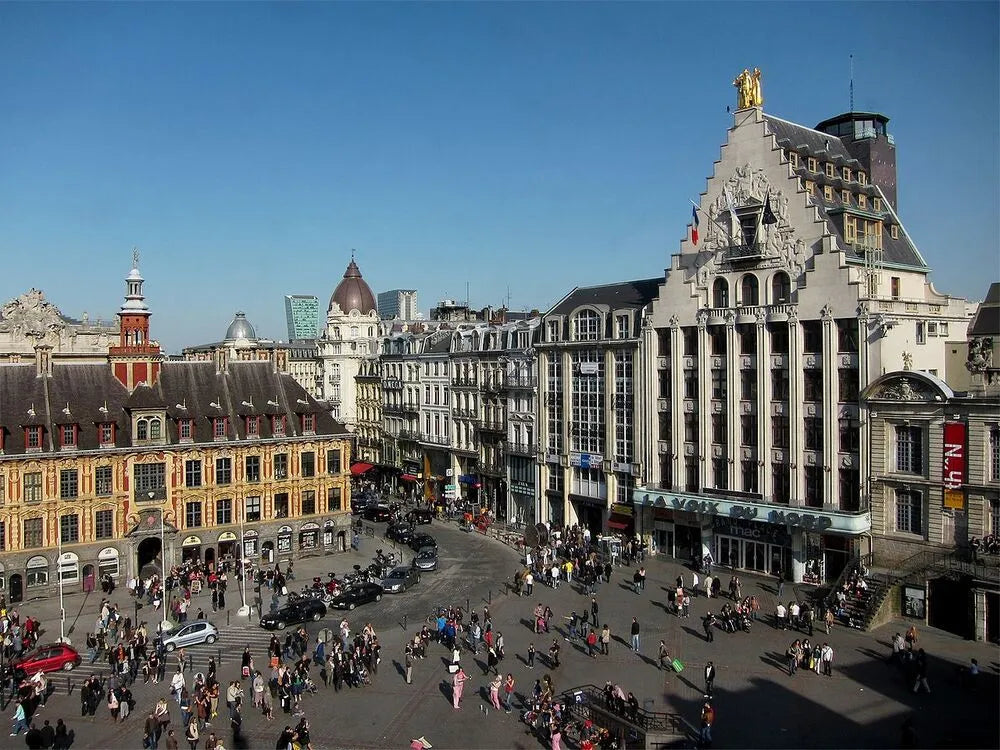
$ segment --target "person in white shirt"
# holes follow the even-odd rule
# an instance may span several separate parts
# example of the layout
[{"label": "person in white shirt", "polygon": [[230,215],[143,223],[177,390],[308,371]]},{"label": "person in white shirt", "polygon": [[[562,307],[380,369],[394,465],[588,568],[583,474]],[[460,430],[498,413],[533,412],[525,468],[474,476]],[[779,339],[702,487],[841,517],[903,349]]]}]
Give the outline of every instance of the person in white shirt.
[{"label": "person in white shirt", "polygon": [[185,686],[185,678],[180,668],[174,673],[174,674],[171,680],[171,691],[177,701],[178,705],[180,705],[181,699],[181,694]]},{"label": "person in white shirt", "polygon": [[781,628],[782,631],[787,630],[786,609],[784,605],[779,602],[776,607],[776,616],[777,626]]},{"label": "person in white shirt", "polygon": [[788,608],[788,612],[791,623],[793,627],[798,627],[799,622],[800,608],[798,602],[791,602]]},{"label": "person in white shirt", "polygon": [[828,643],[824,643],[821,649],[821,656],[823,675],[828,676],[832,676],[832,662],[834,655],[833,649]]}]

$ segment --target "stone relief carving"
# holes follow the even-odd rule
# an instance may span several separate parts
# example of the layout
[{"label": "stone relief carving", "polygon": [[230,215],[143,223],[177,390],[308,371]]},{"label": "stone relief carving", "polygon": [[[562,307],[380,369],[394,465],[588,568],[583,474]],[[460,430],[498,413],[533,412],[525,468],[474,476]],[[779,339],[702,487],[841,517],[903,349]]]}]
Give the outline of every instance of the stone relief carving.
[{"label": "stone relief carving", "polygon": [[66,324],[57,308],[44,298],[44,293],[33,288],[26,293],[4,305],[0,310],[0,331],[15,331],[27,336],[43,337],[50,333],[58,332],[65,328]]},{"label": "stone relief carving", "polygon": [[902,352],[903,370],[906,371],[912,370],[913,361],[913,357],[911,353],[907,351]]},{"label": "stone relief carving", "polygon": [[971,373],[981,373],[988,369],[992,363],[992,356],[993,340],[990,336],[981,338],[972,338],[969,342],[969,346],[966,367]]},{"label": "stone relief carving", "polygon": [[877,399],[903,401],[924,401],[933,400],[933,396],[924,386],[909,378],[899,378],[898,380],[883,387],[875,397]]}]

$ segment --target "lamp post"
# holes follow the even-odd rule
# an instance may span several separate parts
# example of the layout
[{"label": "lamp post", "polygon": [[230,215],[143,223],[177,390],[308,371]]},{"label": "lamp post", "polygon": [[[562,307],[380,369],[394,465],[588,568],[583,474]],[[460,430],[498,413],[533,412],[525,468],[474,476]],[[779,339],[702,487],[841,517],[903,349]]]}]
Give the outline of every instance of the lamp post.
[{"label": "lamp post", "polygon": [[58,582],[60,610],[60,634],[59,643],[70,644],[70,640],[65,636],[65,613],[63,597],[64,595],[63,578],[61,574],[62,555],[61,524],[57,531],[57,570],[56,570]]},{"label": "lamp post", "polygon": [[239,570],[240,574],[239,583],[239,588],[241,596],[241,606],[237,611],[237,616],[249,616],[251,608],[247,604],[246,600],[245,579],[246,575],[245,550],[245,538],[244,519],[241,518],[239,561]]},{"label": "lamp post", "polygon": [[[166,572],[165,524],[165,509],[161,507],[160,519],[161,565],[162,584],[164,588],[164,595],[162,605],[162,620],[160,626],[160,633],[168,632],[174,628],[168,617],[169,597],[166,584],[167,577]],[[148,494],[151,500],[155,497],[155,491],[149,491]]]}]

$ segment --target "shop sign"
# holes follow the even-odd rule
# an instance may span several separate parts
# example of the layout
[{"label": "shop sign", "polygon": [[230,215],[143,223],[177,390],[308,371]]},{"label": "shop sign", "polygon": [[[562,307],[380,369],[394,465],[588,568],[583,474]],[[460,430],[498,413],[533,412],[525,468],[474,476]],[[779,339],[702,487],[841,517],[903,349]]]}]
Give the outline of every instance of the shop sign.
[{"label": "shop sign", "polygon": [[[766,516],[762,514],[758,518],[760,509],[756,507],[727,503],[672,497],[671,501],[675,509],[710,515],[728,515],[730,518],[765,521],[772,524],[805,529],[818,532],[828,529],[833,525],[832,519],[826,516],[804,513],[775,510],[767,511]],[[728,512],[723,512],[722,505],[728,505]]]},{"label": "shop sign", "polygon": [[964,493],[962,489],[965,477],[965,460],[966,426],[961,422],[949,422],[944,424],[944,454],[943,461],[944,507],[962,510],[964,507]]},{"label": "shop sign", "polygon": [[630,505],[616,503],[611,504],[611,513],[626,516],[633,516],[633,507]]},{"label": "shop sign", "polygon": [[716,533],[727,536],[737,537],[770,543],[782,546],[790,546],[790,540],[786,530],[782,527],[764,523],[755,523],[742,518],[721,516],[716,516],[713,520],[713,528]]},{"label": "shop sign", "polygon": [[534,486],[528,483],[521,481],[512,481],[510,485],[511,491],[518,494],[533,495],[534,493]]},{"label": "shop sign", "polygon": [[570,465],[575,467],[600,469],[603,465],[603,455],[596,454],[570,453]]},{"label": "shop sign", "polygon": [[617,473],[632,474],[633,467],[631,463],[612,462],[611,467],[612,467],[612,471]]}]

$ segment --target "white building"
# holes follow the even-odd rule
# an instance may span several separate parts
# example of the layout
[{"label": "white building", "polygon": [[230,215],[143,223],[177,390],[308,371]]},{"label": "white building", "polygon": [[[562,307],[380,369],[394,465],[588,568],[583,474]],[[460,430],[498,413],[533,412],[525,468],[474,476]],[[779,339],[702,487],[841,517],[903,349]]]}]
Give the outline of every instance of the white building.
[{"label": "white building", "polygon": [[634,493],[639,530],[659,551],[685,558],[708,551],[718,563],[766,573],[781,570],[798,582],[834,578],[853,554],[870,551],[870,426],[862,423],[859,393],[885,372],[907,369],[944,373],[947,338],[965,339],[966,301],[938,293],[929,281],[929,268],[901,223],[896,202],[895,145],[882,114],[854,113],[837,116],[812,129],[765,114],[759,106],[739,110],[699,204],[701,243],[686,238],[672,259],[652,311],[652,327],[643,331],[642,400],[652,408],[643,410],[645,484]]},{"label": "white building", "polygon": [[399,319],[407,321],[417,320],[419,313],[417,302],[417,291],[412,289],[395,289],[378,294],[377,305],[378,313],[381,318],[386,320]]},{"label": "white building", "polygon": [[341,281],[331,295],[325,329],[317,344],[319,362],[320,398],[328,403],[334,417],[353,427],[357,418],[356,378],[359,372],[362,359],[377,351],[380,336],[379,321],[374,295],[362,276],[356,263],[352,257]]}]

